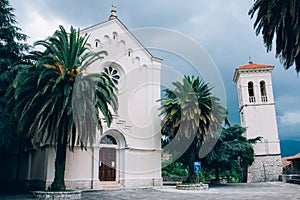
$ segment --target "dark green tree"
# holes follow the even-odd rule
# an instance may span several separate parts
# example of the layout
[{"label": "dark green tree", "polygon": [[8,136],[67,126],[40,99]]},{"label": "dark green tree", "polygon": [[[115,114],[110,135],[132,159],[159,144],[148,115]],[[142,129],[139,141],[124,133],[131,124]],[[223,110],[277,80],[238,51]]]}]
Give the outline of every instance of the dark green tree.
[{"label": "dark green tree", "polygon": [[[211,152],[204,158],[203,163],[205,168],[215,169],[215,176],[216,180],[219,180],[219,176],[221,171],[230,170],[247,169],[248,166],[251,165],[254,160],[254,151],[252,145],[262,138],[260,137],[248,140],[244,135],[246,129],[240,126],[236,125],[227,128],[223,128],[222,132],[216,144]],[[241,171],[240,177],[241,181],[243,178],[243,174]]]},{"label": "dark green tree", "polygon": [[14,10],[9,4],[8,0],[0,0],[0,74],[11,69],[17,61],[20,61],[23,55],[24,51],[28,49],[28,45],[22,42],[26,40],[27,36],[19,31],[22,31],[16,26],[17,22],[16,21],[14,13],[13,15]]},{"label": "dark green tree", "polygon": [[13,81],[16,75],[17,71],[14,67],[15,64],[21,61],[24,54],[28,49],[30,47],[25,43],[27,36],[21,32],[20,28],[16,26],[17,22],[16,21],[14,13],[13,15],[14,10],[9,4],[8,0],[0,0],[0,149],[4,150],[9,148],[13,146],[17,141],[17,137],[15,132],[14,125],[16,122],[9,113],[5,111],[6,104],[8,100],[5,96],[5,93],[9,86]]},{"label": "dark green tree", "polygon": [[199,158],[199,150],[202,145],[205,138],[209,135],[213,135],[219,128],[225,116],[225,109],[220,103],[218,98],[212,95],[211,91],[212,89],[206,82],[201,81],[199,77],[195,78],[195,77],[184,76],[183,82],[174,82],[175,90],[168,89],[164,90],[165,94],[165,97],[161,99],[162,103],[161,109],[161,116],[163,116],[162,125],[162,135],[165,135],[174,144],[173,149],[166,149],[174,155],[183,153],[180,158],[180,161],[184,163],[188,168],[188,175],[187,182],[195,182],[196,178],[194,171],[194,161]]},{"label": "dark green tree", "polygon": [[249,11],[249,14],[252,19],[256,13],[256,19],[254,23],[254,27],[257,35],[262,34],[264,43],[268,51],[272,50],[273,39],[276,34],[276,57],[280,56],[279,57],[281,61],[284,65],[285,69],[289,68],[295,63],[297,72],[300,71],[300,0],[255,0],[254,4]]},{"label": "dark green tree", "polygon": [[56,147],[55,172],[55,177],[50,189],[56,191],[65,190],[64,174],[65,170],[66,153],[68,145],[72,151],[76,145],[85,148],[92,143],[95,136],[97,126],[102,132],[102,127],[100,114],[104,116],[106,124],[110,125],[112,118],[110,107],[115,111],[117,110],[117,91],[115,86],[109,77],[105,73],[97,74],[88,74],[84,71],[93,62],[106,56],[106,52],[92,52],[86,47],[87,35],[82,36],[72,26],[68,34],[61,25],[60,29],[55,32],[54,35],[45,40],[38,41],[34,44],[44,46],[45,51],[34,51],[29,54],[30,61],[27,65],[23,64],[20,67],[21,69],[8,92],[10,97],[9,108],[18,120],[18,131],[34,146],[38,147],[49,144]]}]

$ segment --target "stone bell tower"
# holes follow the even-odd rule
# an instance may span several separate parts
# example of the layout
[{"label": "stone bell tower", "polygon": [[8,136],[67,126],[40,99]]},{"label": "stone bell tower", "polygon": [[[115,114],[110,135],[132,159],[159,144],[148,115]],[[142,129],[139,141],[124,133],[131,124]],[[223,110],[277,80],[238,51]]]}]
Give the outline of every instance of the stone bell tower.
[{"label": "stone bell tower", "polygon": [[276,117],[271,74],[274,67],[275,66],[263,64],[255,64],[251,62],[248,64],[236,68],[233,80],[237,85],[240,115],[241,125],[247,128],[246,132],[246,136],[248,139],[260,136],[264,138],[260,141],[253,145],[255,153],[255,162],[249,167],[248,172],[247,182],[255,182],[276,181],[281,173],[282,172],[281,159],[280,142],[278,134],[277,122]]}]

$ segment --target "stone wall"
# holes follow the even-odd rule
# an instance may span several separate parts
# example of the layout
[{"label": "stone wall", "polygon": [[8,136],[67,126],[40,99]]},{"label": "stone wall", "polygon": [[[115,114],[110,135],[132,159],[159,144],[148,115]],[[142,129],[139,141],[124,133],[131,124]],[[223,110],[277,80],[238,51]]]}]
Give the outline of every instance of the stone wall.
[{"label": "stone wall", "polygon": [[279,175],[282,174],[282,169],[281,156],[279,155],[269,155],[265,156],[255,156],[253,164],[248,168],[248,173],[247,182],[259,182],[278,181],[279,179]]},{"label": "stone wall", "polygon": [[182,182],[186,180],[188,178],[185,176],[183,177],[177,176],[173,177],[163,177],[163,181],[174,182]]},{"label": "stone wall", "polygon": [[54,192],[38,191],[34,191],[33,193],[32,191],[33,196],[37,198],[35,199],[42,200],[77,200],[81,199],[81,191],[68,191]]},{"label": "stone wall", "polygon": [[180,184],[176,185],[176,189],[181,190],[207,190],[209,189],[209,185],[207,184],[200,183],[198,184],[186,184],[188,185]]}]

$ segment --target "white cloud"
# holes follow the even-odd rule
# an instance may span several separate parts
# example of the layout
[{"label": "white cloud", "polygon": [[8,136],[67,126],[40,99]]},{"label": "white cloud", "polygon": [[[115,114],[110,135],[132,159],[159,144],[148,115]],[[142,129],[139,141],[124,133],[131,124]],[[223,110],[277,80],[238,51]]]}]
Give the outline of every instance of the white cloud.
[{"label": "white cloud", "polygon": [[38,13],[34,11],[29,14],[31,21],[28,23],[23,25],[24,27],[23,31],[30,37],[29,42],[30,44],[38,40],[42,40],[53,34],[56,29],[57,31],[59,25],[64,25],[67,29],[67,27],[64,22],[58,19],[50,20],[52,21],[47,20],[38,14]]},{"label": "white cloud", "polygon": [[291,125],[300,124],[300,111],[296,111],[292,112],[285,112],[284,115],[279,117],[280,121],[281,124],[284,125]]},{"label": "white cloud", "polygon": [[44,14],[46,13],[41,13],[37,8],[36,10],[35,4],[22,3],[18,4],[15,0],[12,0],[12,5],[15,6],[16,10],[16,15],[18,23],[19,21],[18,25],[27,36],[29,37],[27,41],[29,44],[33,44],[35,41],[39,40],[43,40],[52,35],[55,31],[55,30],[59,29],[59,25],[63,25],[66,29],[68,29],[70,25],[67,24],[66,21],[56,16],[50,15],[52,16],[46,15]]}]

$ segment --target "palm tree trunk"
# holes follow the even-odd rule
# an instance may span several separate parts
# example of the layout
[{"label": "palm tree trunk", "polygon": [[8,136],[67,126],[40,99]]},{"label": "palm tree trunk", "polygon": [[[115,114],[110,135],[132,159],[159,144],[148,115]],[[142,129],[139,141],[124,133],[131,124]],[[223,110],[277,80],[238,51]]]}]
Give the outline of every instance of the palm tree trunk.
[{"label": "palm tree trunk", "polygon": [[219,176],[220,172],[219,167],[215,167],[215,180],[218,181],[220,180],[220,176],[219,178],[220,174]]},{"label": "palm tree trunk", "polygon": [[194,165],[196,153],[196,138],[195,138],[192,143],[188,149],[186,153],[187,157],[188,173],[188,177],[186,181],[188,183],[195,183],[196,181],[196,175],[194,171]]},{"label": "palm tree trunk", "polygon": [[17,160],[16,175],[16,183],[20,182],[19,181],[20,173],[21,160],[22,146],[22,141],[20,140],[18,152],[17,156]]},{"label": "palm tree trunk", "polygon": [[66,139],[67,134],[65,134],[64,141],[62,142],[58,142],[56,151],[55,170],[55,175],[53,183],[51,185],[50,190],[55,191],[62,191],[66,189],[64,178],[65,169],[66,157],[67,143]]}]

